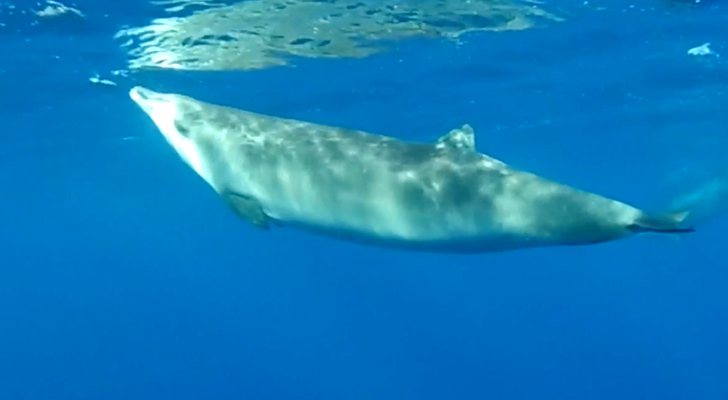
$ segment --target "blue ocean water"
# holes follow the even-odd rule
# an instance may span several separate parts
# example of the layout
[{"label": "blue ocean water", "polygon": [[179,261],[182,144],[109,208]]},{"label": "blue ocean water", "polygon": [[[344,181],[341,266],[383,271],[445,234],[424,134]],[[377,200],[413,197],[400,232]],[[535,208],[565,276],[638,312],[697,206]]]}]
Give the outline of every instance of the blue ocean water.
[{"label": "blue ocean water", "polygon": [[[122,25],[148,22],[158,10],[143,1],[109,2],[86,0],[75,3],[87,16],[86,23],[39,23],[28,13],[1,14],[0,95],[0,166],[0,399],[728,399],[728,257],[725,251],[728,219],[721,213],[728,185],[728,115],[728,6],[721,1],[608,1],[598,7],[582,1],[551,2],[567,13],[566,21],[526,32],[472,33],[460,41],[415,39],[396,43],[391,51],[362,59],[299,60],[295,67],[221,73],[150,71],[119,79],[117,87],[89,84],[88,77],[123,67],[126,56],[112,36]],[[287,229],[260,232],[237,219],[178,157],[126,94],[134,84],[192,95],[201,99],[270,114],[388,134],[411,140],[432,140],[467,121],[475,128],[479,149],[513,165],[570,184],[659,211],[686,198],[702,217],[696,233],[685,237],[643,236],[596,246],[549,248],[470,256],[425,254],[362,246]],[[716,55],[692,56],[686,51],[709,41]],[[30,2],[13,4],[18,10],[37,7]]]}]

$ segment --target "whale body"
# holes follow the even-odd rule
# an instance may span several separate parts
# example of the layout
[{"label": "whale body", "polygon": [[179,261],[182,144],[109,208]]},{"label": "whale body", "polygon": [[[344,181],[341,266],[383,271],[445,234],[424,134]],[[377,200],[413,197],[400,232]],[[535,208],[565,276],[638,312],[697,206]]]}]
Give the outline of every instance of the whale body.
[{"label": "whale body", "polygon": [[367,243],[426,251],[467,253],[501,251],[530,247],[592,244],[610,241],[646,232],[678,233],[691,232],[693,228],[681,226],[686,213],[651,215],[626,203],[584,191],[519,170],[476,150],[473,130],[467,125],[447,133],[433,143],[406,142],[392,137],[270,116],[205,102],[180,94],[156,92],[137,85],[128,94],[150,118],[175,151],[241,218],[262,229],[278,226],[292,226],[327,235]]}]

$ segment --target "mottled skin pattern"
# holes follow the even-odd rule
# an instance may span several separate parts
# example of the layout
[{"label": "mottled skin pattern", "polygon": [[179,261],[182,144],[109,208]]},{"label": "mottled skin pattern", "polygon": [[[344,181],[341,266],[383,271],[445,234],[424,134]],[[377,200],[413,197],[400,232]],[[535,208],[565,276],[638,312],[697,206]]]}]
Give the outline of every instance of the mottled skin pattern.
[{"label": "mottled skin pattern", "polygon": [[[642,231],[678,231],[676,219],[649,217],[639,210],[624,203],[562,185],[523,171],[518,171],[453,139],[444,139],[438,144],[404,142],[390,137],[272,117],[206,103],[182,95],[157,93],[137,86],[129,94],[151,118],[178,153],[210,186],[225,198],[230,194],[242,197],[261,210],[263,218],[278,225],[291,225],[352,240],[428,251],[461,252],[497,251],[536,246],[589,244],[618,239]],[[649,227],[640,223],[649,219]]]}]

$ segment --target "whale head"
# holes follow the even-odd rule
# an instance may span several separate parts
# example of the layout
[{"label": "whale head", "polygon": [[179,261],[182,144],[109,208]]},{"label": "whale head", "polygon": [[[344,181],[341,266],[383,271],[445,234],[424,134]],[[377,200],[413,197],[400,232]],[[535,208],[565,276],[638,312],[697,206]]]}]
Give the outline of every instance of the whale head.
[{"label": "whale head", "polygon": [[212,184],[212,175],[211,166],[209,162],[210,156],[206,150],[205,143],[213,142],[211,137],[216,131],[207,126],[209,119],[202,118],[202,107],[198,102],[181,95],[161,93],[138,86],[130,90],[129,95],[134,102],[145,112],[154,123],[167,141],[175,150],[185,163],[189,165],[192,169],[208,183]]}]

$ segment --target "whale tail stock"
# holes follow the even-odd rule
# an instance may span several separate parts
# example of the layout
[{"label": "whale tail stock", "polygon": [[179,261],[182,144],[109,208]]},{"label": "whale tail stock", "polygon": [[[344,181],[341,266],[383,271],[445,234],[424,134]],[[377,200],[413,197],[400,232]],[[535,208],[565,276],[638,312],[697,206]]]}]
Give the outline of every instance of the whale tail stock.
[{"label": "whale tail stock", "polygon": [[628,226],[629,229],[636,233],[649,233],[647,232],[662,233],[681,234],[695,232],[695,227],[683,225],[686,219],[689,215],[689,211],[683,211],[662,215],[652,215],[644,214],[636,219],[633,223]]}]

